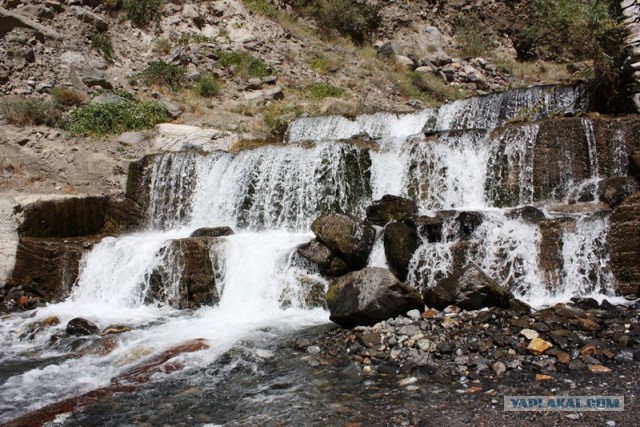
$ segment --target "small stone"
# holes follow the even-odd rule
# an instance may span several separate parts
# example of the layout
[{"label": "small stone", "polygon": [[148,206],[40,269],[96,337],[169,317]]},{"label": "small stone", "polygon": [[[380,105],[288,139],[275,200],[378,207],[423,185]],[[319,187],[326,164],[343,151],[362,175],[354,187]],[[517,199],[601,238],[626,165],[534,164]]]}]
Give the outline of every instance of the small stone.
[{"label": "small stone", "polygon": [[380,334],[378,333],[370,333],[368,334],[359,335],[358,340],[364,347],[371,348],[379,345],[382,343],[382,338]]},{"label": "small stone", "polygon": [[438,316],[438,314],[437,310],[433,309],[429,309],[427,310],[421,314],[421,317],[424,319],[430,319],[434,318]]},{"label": "small stone", "polygon": [[306,352],[312,355],[316,355],[320,353],[321,350],[319,346],[309,346],[308,348],[307,346]]},{"label": "small stone", "polygon": [[179,104],[166,100],[161,100],[162,105],[165,107],[167,113],[171,118],[175,119],[177,118],[182,114],[182,110]]},{"label": "small stone", "polygon": [[426,352],[430,350],[431,345],[431,341],[427,339],[420,339],[416,342],[416,346],[421,350]]},{"label": "small stone", "polygon": [[91,322],[85,319],[81,318],[74,318],[67,323],[66,329],[66,333],[70,335],[89,335],[96,334],[99,330],[98,326]]},{"label": "small stone", "polygon": [[606,425],[609,427],[614,427],[616,426],[616,422],[612,420],[610,420],[606,422]]},{"label": "small stone", "polygon": [[264,359],[269,359],[273,358],[275,354],[273,351],[264,349],[260,349],[256,350],[256,355],[261,358]]},{"label": "small stone", "polygon": [[559,363],[568,364],[571,360],[570,354],[562,351],[558,351],[556,354],[556,356],[558,360]]},{"label": "small stone", "polygon": [[537,331],[530,329],[522,329],[520,332],[520,334],[526,337],[527,339],[532,340],[539,337],[539,335]]},{"label": "small stone", "polygon": [[500,362],[497,362],[492,365],[492,369],[496,374],[497,375],[502,375],[505,371],[506,373],[507,368],[504,363]]},{"label": "small stone", "polygon": [[607,373],[611,372],[611,369],[601,365],[588,365],[588,370],[593,373]]},{"label": "small stone", "polygon": [[591,356],[597,353],[597,347],[594,343],[589,343],[585,345],[580,349],[580,354],[584,356]]},{"label": "small stone", "polygon": [[618,353],[618,354],[614,356],[614,360],[615,360],[622,363],[632,363],[634,360],[634,356],[632,351],[628,350],[623,350]]},{"label": "small stone", "polygon": [[412,319],[417,320],[421,318],[421,314],[419,310],[415,309],[414,309],[407,312],[407,317],[411,318]]},{"label": "small stone", "polygon": [[535,378],[537,382],[538,381],[544,381],[553,379],[553,377],[548,375],[542,374],[536,374]]},{"label": "small stone", "polygon": [[409,377],[399,381],[399,385],[402,386],[404,386],[412,384],[418,381],[416,377]]},{"label": "small stone", "polygon": [[564,416],[567,417],[565,418],[572,420],[579,420],[581,416],[578,414],[569,414]]},{"label": "small stone", "polygon": [[536,355],[541,355],[547,350],[553,347],[552,344],[540,338],[534,338],[528,345],[527,349],[531,354]]},{"label": "small stone", "polygon": [[577,322],[578,327],[584,331],[596,331],[600,329],[600,326],[595,322],[591,320],[583,318],[578,318],[576,322]]}]

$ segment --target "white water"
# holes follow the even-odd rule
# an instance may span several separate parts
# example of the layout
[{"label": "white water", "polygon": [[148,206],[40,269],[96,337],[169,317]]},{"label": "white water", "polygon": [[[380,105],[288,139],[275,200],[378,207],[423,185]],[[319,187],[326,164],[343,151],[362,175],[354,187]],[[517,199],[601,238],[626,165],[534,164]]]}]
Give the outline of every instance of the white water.
[{"label": "white water", "polygon": [[[361,116],[353,120],[337,116],[301,119],[289,126],[289,147],[266,147],[237,154],[188,152],[159,156],[149,169],[151,231],[102,240],[83,260],[80,278],[69,300],[37,310],[32,317],[15,316],[0,323],[2,346],[0,361],[61,356],[68,350],[49,345],[50,334],[61,331],[73,317],[84,317],[100,325],[127,324],[133,331],[116,336],[117,349],[105,356],[88,355],[20,373],[0,385],[0,422],[35,407],[108,384],[110,379],[151,355],[191,339],[204,338],[211,349],[181,356],[188,368],[205,366],[240,340],[249,339],[261,329],[289,330],[329,321],[327,311],[307,308],[308,283],[327,285],[321,277],[294,264],[294,248],[310,240],[309,225],[320,213],[341,212],[362,216],[368,203],[388,193],[416,198],[423,214],[443,209],[483,211],[484,221],[469,237],[463,256],[481,266],[488,274],[536,306],[575,295],[606,295],[611,277],[605,273],[590,280],[608,260],[603,246],[608,224],[578,219],[576,231],[564,236],[563,288],[550,294],[537,270],[540,234],[537,226],[507,217],[503,211],[492,206],[527,205],[533,201],[532,157],[538,126],[508,127],[501,131],[444,132],[424,137],[423,130],[482,128],[489,129],[525,113],[537,118],[551,112],[580,110],[578,89],[546,90],[539,89],[456,102],[438,109],[403,115],[385,113]],[[232,226],[237,234],[223,238],[215,249],[225,266],[216,285],[222,297],[217,306],[182,312],[148,299],[150,273],[164,261],[160,250],[202,226]],[[460,231],[454,215],[445,221],[442,242],[431,243],[425,240],[413,258],[407,282],[417,287],[430,286],[451,273]],[[56,315],[61,324],[37,334],[32,341],[18,338],[30,322]],[[383,241],[378,235],[368,264],[386,267]],[[376,139],[371,150],[337,141],[364,134]],[[515,200],[497,203],[500,188],[515,194]],[[177,282],[181,271],[172,270]]]}]

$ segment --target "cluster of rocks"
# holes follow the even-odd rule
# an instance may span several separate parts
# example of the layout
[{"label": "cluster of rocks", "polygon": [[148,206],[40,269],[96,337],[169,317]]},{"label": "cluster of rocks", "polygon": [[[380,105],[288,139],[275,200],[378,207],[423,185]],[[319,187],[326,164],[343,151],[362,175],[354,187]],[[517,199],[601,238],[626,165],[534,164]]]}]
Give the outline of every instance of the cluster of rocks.
[{"label": "cluster of rocks", "polygon": [[497,90],[508,85],[510,80],[508,75],[501,72],[495,64],[483,58],[453,58],[445,52],[445,38],[436,27],[425,27],[427,45],[419,47],[427,54],[421,57],[402,48],[398,42],[394,40],[377,43],[377,56],[389,59],[406,66],[409,70],[422,74],[436,76],[446,83],[467,90],[484,92]]},{"label": "cluster of rocks", "polygon": [[[407,277],[410,262],[421,241],[416,223],[417,206],[413,201],[388,194],[367,208],[367,220],[363,221],[347,215],[333,214],[320,217],[311,225],[316,239],[298,248],[297,254],[316,265],[322,274],[335,277],[326,294],[326,298],[331,320],[345,327],[369,325],[412,310],[423,310],[425,301],[429,307],[442,308],[454,303],[471,310],[491,306],[510,307],[528,311],[528,306],[514,298],[512,294],[501,287],[472,263],[459,263],[451,276],[437,284],[431,283],[425,285],[422,296],[417,290],[403,282]],[[376,267],[366,267],[376,236],[374,225],[384,226],[384,247],[390,270]],[[458,215],[462,231],[470,235],[470,227],[476,227],[483,221],[480,215]],[[443,219],[426,218],[424,228],[432,234],[442,236]]]},{"label": "cluster of rocks", "polygon": [[625,65],[631,78],[631,82],[627,89],[630,95],[636,111],[640,112],[640,3],[636,0],[622,0],[620,4],[623,21],[626,25],[629,32],[626,41],[628,48],[629,55],[626,60]]},{"label": "cluster of rocks", "polygon": [[464,311],[456,306],[449,306],[441,311],[430,309],[426,311],[414,310],[371,326],[359,326],[349,330],[335,330],[314,342],[305,342],[307,351],[323,359],[356,362],[364,374],[387,374],[421,372],[459,379],[468,392],[473,392],[474,380],[502,377],[514,372],[535,375],[536,380],[549,380],[567,371],[575,371],[596,374],[605,374],[615,370],[616,366],[640,360],[640,324],[638,320],[640,305],[614,306],[605,301],[601,304],[591,299],[576,299],[570,304],[561,304],[529,314],[514,310],[496,307],[477,311]]}]

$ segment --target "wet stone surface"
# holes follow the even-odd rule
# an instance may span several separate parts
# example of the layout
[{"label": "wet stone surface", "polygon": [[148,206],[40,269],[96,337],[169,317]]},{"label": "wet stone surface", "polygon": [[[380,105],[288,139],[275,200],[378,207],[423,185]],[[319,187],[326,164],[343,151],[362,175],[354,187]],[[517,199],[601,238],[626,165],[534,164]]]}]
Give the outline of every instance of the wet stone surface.
[{"label": "wet stone surface", "polygon": [[[215,425],[360,425],[364,426],[497,425],[614,425],[634,425],[639,409],[637,380],[640,368],[637,358],[639,348],[638,305],[632,308],[584,309],[563,305],[518,318],[502,308],[468,313],[451,309],[447,312],[426,311],[419,320],[402,317],[371,327],[360,327],[348,330],[329,325],[312,328],[279,339],[268,333],[236,346],[208,367],[157,378],[134,393],[117,395],[84,408],[66,418],[63,425],[194,425],[211,423]],[[625,395],[625,412],[503,412],[503,395]],[[526,349],[537,338],[554,346],[538,355]],[[576,320],[588,317],[601,327],[597,330],[584,330]],[[608,369],[585,369],[591,366],[600,366]]]}]

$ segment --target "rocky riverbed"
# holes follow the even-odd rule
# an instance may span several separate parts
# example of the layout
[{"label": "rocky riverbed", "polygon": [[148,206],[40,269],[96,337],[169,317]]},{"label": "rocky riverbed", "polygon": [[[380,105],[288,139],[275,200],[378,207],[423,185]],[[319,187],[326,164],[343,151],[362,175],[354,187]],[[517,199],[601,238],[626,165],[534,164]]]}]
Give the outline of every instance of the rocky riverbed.
[{"label": "rocky riverbed", "polygon": [[[500,308],[462,313],[452,307],[441,312],[429,310],[412,317],[401,316],[373,326],[342,329],[332,326],[317,327],[279,338],[266,329],[239,344],[208,368],[158,378],[132,394],[120,394],[88,406],[63,419],[65,425],[118,425],[134,423],[140,425],[188,425],[203,423],[234,425],[346,425],[352,426],[515,425],[534,423],[541,425],[635,425],[634,416],[638,411],[637,382],[640,342],[639,303],[627,306],[596,305],[593,301],[580,301],[575,304],[556,306],[524,316]],[[504,395],[625,395],[625,412],[504,412],[502,400]],[[552,346],[539,355],[531,345],[537,338]]]}]

